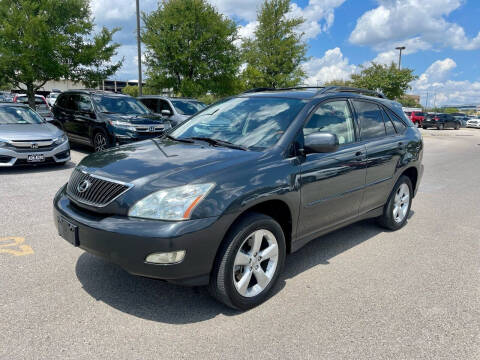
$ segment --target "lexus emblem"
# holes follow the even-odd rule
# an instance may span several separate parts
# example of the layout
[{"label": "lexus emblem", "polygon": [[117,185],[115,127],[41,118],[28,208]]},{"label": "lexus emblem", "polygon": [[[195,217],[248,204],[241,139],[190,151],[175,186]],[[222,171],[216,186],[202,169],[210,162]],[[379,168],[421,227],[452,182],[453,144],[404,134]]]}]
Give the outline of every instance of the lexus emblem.
[{"label": "lexus emblem", "polygon": [[77,190],[79,193],[83,193],[87,191],[90,187],[93,184],[88,180],[83,180],[82,182],[77,185]]},{"label": "lexus emblem", "polygon": [[31,143],[31,149],[38,149],[38,143]]}]

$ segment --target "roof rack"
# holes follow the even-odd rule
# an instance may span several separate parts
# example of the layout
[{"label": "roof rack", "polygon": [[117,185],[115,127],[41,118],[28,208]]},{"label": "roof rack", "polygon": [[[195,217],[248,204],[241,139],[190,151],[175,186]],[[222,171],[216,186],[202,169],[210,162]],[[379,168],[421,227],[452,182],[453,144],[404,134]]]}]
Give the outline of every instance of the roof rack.
[{"label": "roof rack", "polygon": [[281,91],[292,90],[311,89],[323,89],[326,87],[320,86],[293,86],[295,87],[275,88],[263,87],[251,89],[244,92],[243,91],[244,94],[249,93],[253,93],[267,91]]},{"label": "roof rack", "polygon": [[330,86],[325,88],[324,87],[324,91],[318,92],[322,94],[334,92],[347,92],[361,94],[371,96],[375,96],[386,100],[386,96],[379,92],[373,90],[358,88],[349,87],[341,86]]}]

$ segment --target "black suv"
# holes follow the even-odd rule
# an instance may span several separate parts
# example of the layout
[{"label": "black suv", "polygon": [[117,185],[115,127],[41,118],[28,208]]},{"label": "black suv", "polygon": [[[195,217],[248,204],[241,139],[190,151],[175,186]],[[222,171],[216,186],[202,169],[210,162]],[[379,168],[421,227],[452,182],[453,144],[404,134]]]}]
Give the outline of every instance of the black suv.
[{"label": "black suv", "polygon": [[438,113],[440,114],[428,114],[424,119],[421,126],[425,129],[432,127],[439,129],[437,130],[442,130],[446,128],[452,128],[456,130],[460,129],[461,125],[461,121],[453,116],[449,114],[444,114]]},{"label": "black suv", "polygon": [[72,142],[77,142],[93,146],[96,151],[100,151],[115,145],[152,138],[162,135],[164,131],[171,128],[170,122],[160,116],[155,115],[138,100],[129,96],[95,90],[73,90],[60,93],[53,108],[54,124],[64,130]]},{"label": "black suv", "polygon": [[362,219],[375,218],[386,228],[396,231],[405,224],[423,172],[422,158],[423,144],[420,131],[404,116],[401,105],[380,96],[365,96],[366,90],[336,87],[252,91],[221,101],[208,107],[160,138],[119,147],[85,157],[54,198],[54,216],[59,234],[73,245],[118,264],[131,273],[188,285],[208,285],[213,296],[229,306],[240,309],[248,309],[262,302],[269,296],[283,268],[285,256],[324,234]]}]

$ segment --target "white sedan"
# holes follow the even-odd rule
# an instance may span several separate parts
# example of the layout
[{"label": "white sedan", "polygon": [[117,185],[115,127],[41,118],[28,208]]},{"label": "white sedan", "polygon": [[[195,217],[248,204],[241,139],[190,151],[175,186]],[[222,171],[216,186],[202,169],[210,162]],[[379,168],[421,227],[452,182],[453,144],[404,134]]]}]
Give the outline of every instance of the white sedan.
[{"label": "white sedan", "polygon": [[479,118],[475,118],[467,121],[466,126],[467,127],[476,128],[480,128],[480,120]]}]

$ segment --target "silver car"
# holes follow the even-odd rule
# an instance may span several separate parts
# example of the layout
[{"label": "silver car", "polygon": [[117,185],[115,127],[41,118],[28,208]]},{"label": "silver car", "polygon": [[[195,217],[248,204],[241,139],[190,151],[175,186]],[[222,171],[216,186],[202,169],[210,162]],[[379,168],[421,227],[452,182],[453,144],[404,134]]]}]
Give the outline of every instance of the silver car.
[{"label": "silver car", "polygon": [[0,167],[8,167],[16,165],[23,165],[43,163],[65,164],[70,158],[70,148],[68,139],[62,130],[48,123],[37,113],[25,105],[13,103],[0,103]]},{"label": "silver car", "polygon": [[186,120],[198,112],[204,109],[207,105],[195,99],[183,98],[168,97],[157,95],[147,95],[137,98],[153,112],[167,118],[173,127],[178,125]]}]

